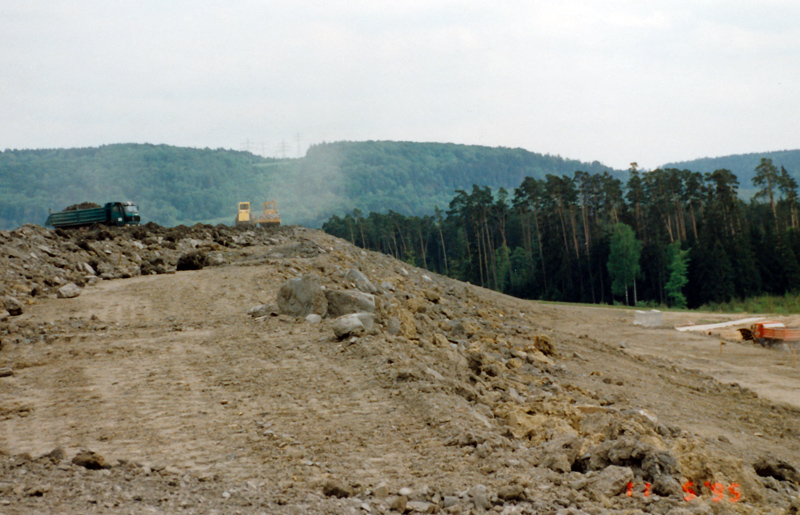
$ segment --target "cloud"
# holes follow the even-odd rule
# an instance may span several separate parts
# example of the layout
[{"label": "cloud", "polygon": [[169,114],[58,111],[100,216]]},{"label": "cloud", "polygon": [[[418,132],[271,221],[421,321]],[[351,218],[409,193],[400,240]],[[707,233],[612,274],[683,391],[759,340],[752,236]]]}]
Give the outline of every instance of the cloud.
[{"label": "cloud", "polygon": [[697,156],[796,146],[798,128],[783,114],[794,105],[800,74],[794,62],[800,46],[800,28],[796,27],[800,6],[788,1],[635,1],[630,0],[542,2],[410,1],[387,3],[361,1],[173,1],[34,1],[0,4],[0,42],[7,51],[0,55],[0,105],[6,121],[0,126],[0,140],[7,147],[87,146],[123,141],[149,141],[192,146],[237,147],[247,138],[268,143],[271,149],[301,133],[305,143],[346,139],[404,139],[514,146],[624,166],[633,159],[646,166]]}]

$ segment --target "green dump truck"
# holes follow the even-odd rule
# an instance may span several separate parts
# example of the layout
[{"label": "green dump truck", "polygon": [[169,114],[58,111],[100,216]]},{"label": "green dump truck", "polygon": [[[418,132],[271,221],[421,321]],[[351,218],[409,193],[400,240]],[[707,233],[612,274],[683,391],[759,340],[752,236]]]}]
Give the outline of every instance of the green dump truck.
[{"label": "green dump truck", "polygon": [[80,209],[69,209],[56,213],[51,213],[44,224],[57,228],[71,228],[99,224],[115,226],[132,225],[140,225],[138,207],[135,203],[128,201],[126,202],[109,202],[103,207],[95,207]]}]

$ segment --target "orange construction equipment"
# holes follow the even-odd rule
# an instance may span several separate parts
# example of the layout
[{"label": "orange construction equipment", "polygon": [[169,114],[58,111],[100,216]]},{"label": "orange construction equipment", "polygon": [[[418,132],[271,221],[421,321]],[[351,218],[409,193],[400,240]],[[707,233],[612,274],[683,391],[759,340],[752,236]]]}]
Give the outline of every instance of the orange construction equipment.
[{"label": "orange construction equipment", "polygon": [[740,330],[744,338],[747,339],[751,339],[765,347],[777,346],[786,342],[796,342],[800,341],[800,328],[787,328],[783,323],[775,321],[764,321],[753,324],[750,328],[750,338],[746,333],[747,330]]}]

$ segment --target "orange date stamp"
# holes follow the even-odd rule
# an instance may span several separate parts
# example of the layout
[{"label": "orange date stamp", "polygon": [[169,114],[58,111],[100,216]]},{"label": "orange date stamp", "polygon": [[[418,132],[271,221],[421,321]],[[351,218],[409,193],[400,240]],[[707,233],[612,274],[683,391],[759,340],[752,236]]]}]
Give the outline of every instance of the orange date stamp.
[{"label": "orange date stamp", "polygon": [[[733,483],[727,486],[719,482],[711,483],[707,481],[703,485],[712,493],[712,502],[720,502],[726,499],[730,502],[738,502],[742,496],[739,490],[740,487],[738,483]],[[689,502],[698,497],[698,494],[692,481],[687,481],[682,486],[682,490],[684,494],[684,501]],[[651,483],[645,482],[641,491],[642,495],[646,498],[651,495]],[[635,493],[635,486],[633,482],[629,482],[627,486],[626,495],[629,497],[633,497]]]}]

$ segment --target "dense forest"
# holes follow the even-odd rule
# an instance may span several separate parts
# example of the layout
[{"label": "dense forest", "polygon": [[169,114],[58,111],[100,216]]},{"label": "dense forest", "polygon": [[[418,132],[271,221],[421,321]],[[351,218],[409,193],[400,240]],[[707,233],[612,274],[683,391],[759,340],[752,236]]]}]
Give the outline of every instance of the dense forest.
[{"label": "dense forest", "polygon": [[251,201],[256,208],[268,200],[276,200],[284,222],[316,227],[332,215],[357,208],[366,211],[391,210],[408,215],[432,213],[436,205],[446,205],[455,190],[469,187],[473,184],[510,188],[527,176],[542,178],[547,174],[570,174],[577,168],[599,173],[610,169],[597,162],[587,163],[516,149],[433,143],[387,142],[372,141],[315,144],[301,159],[267,159],[249,153],[218,149],[197,149],[145,144],[119,144],[85,149],[9,150],[0,153],[0,229],[10,229],[26,223],[44,223],[49,208],[55,211],[85,201],[103,203],[114,200],[132,200],[138,202],[143,219],[167,226],[198,223],[232,223],[238,201]]},{"label": "dense forest", "polygon": [[384,252],[433,271],[521,297],[587,303],[618,303],[688,307],[763,294],[779,295],[800,290],[800,223],[797,182],[784,167],[762,156],[750,175],[755,195],[747,202],[739,197],[740,180],[727,168],[705,173],[675,168],[640,171],[633,163],[625,181],[609,173],[592,174],[581,170],[569,175],[546,174],[543,178],[526,177],[511,190],[478,185],[456,191],[444,209],[424,216],[408,216],[393,211],[365,213],[356,209],[343,216],[334,215],[323,226],[324,230],[368,249]]}]

